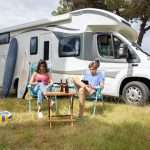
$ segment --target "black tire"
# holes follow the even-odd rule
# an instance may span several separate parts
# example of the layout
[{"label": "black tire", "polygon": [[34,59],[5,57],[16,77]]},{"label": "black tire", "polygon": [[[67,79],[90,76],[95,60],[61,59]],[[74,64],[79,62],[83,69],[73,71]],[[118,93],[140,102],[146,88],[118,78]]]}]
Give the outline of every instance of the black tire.
[{"label": "black tire", "polygon": [[124,86],[122,94],[122,97],[124,102],[128,104],[138,105],[142,105],[141,106],[146,104],[146,101],[148,101],[149,95],[149,90],[147,86],[143,83],[138,81],[133,81],[128,83]]}]

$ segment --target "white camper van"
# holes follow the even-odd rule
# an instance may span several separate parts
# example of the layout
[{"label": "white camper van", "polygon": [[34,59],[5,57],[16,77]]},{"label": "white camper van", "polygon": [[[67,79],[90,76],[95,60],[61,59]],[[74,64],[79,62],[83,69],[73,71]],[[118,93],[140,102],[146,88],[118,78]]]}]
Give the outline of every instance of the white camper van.
[{"label": "white camper van", "polygon": [[37,63],[41,59],[46,60],[50,65],[54,80],[61,80],[59,79],[74,75],[82,75],[84,71],[88,70],[87,66],[91,60],[99,59],[101,63],[100,69],[105,71],[106,75],[105,86],[103,94],[117,97],[122,96],[124,101],[131,104],[142,104],[148,101],[150,86],[150,56],[145,52],[135,43],[137,39],[137,33],[126,20],[110,12],[98,9],[82,9],[65,14],[38,21],[9,28],[0,30],[0,62],[1,66],[0,69],[1,87],[3,82],[8,52],[11,48],[9,46],[12,39],[15,38],[18,44],[18,51],[16,59],[16,63],[11,86],[16,87],[20,83],[25,81],[27,77],[23,78],[22,77],[29,67],[26,67],[26,71],[21,70],[28,64]]}]

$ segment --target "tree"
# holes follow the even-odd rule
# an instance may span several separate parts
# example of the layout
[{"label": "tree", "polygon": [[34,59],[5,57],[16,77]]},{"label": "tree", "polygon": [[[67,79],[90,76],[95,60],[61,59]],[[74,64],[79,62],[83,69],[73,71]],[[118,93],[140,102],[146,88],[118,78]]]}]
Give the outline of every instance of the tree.
[{"label": "tree", "polygon": [[136,20],[140,20],[141,22],[140,27],[140,31],[138,37],[137,43],[140,45],[141,45],[144,35],[149,29],[150,31],[150,25],[148,25],[148,23],[150,19],[150,0],[106,0],[106,3],[108,10],[112,11],[116,10],[116,14],[117,14],[128,19],[132,20],[132,19]]},{"label": "tree", "polygon": [[68,1],[64,2],[64,0],[60,0],[59,3],[59,5],[56,10],[55,9],[52,13],[52,15],[56,16],[54,15],[58,15],[66,13],[72,11],[72,3],[66,2]]},{"label": "tree", "polygon": [[72,0],[74,8],[74,10],[82,8],[100,8],[98,9],[102,8],[100,9],[106,9],[105,0]]},{"label": "tree", "polygon": [[145,33],[149,30],[150,30],[150,25],[148,25],[148,23],[150,20],[150,0],[131,0],[129,3],[128,8],[126,8],[126,16],[131,16],[128,18],[132,19],[135,18],[140,20],[141,21],[140,30],[137,43],[140,45],[141,45],[142,41],[143,38]]},{"label": "tree", "polygon": [[123,8],[126,8],[128,3],[127,4],[126,0],[105,0],[105,2],[107,6],[107,10],[108,10],[115,13],[116,14],[120,16],[124,16],[123,15],[121,12],[125,9]]},{"label": "tree", "polygon": [[53,11],[52,13],[53,15],[57,15],[65,13],[70,11],[86,8],[97,8],[106,9],[105,0],[60,0],[60,6],[57,7],[57,10]]}]

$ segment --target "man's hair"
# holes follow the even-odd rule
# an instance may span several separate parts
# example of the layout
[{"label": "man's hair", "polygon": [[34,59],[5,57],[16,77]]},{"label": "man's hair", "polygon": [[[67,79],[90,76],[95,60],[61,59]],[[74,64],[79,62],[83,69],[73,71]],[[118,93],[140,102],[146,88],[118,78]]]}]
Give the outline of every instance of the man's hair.
[{"label": "man's hair", "polygon": [[99,67],[99,63],[96,62],[98,61],[92,61],[89,65],[88,67],[91,68],[92,68],[92,67],[97,69]]}]

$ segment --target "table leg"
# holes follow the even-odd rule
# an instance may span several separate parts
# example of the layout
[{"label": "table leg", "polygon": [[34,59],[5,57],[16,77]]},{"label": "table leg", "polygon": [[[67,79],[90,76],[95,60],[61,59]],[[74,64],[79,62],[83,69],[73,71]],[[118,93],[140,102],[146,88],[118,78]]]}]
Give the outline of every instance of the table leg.
[{"label": "table leg", "polygon": [[71,122],[71,126],[73,126],[73,98],[75,97],[71,96],[70,99],[71,109],[69,110],[71,110],[70,114],[71,112],[70,116]]},{"label": "table leg", "polygon": [[48,113],[49,123],[50,129],[52,127],[51,116],[51,106],[50,108],[51,104],[51,98],[49,96],[48,101]]}]

